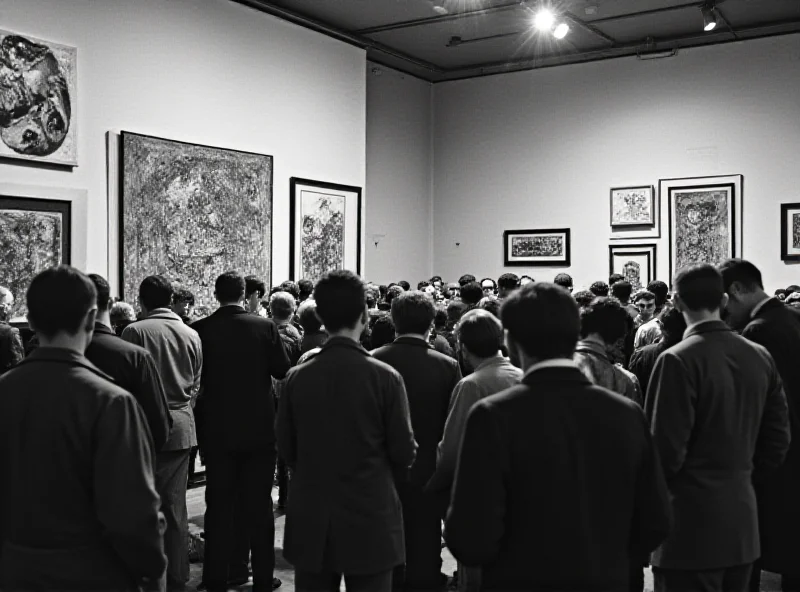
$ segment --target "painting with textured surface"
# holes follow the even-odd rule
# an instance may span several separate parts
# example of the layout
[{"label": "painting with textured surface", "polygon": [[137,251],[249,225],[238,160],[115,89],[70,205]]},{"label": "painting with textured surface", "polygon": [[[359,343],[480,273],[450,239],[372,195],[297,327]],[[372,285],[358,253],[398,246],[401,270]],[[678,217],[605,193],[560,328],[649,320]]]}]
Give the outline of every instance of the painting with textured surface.
[{"label": "painting with textured surface", "polygon": [[611,226],[631,226],[650,225],[655,223],[654,206],[654,191],[653,186],[645,187],[621,188],[611,190]]},{"label": "painting with textured surface", "polygon": [[509,230],[504,232],[504,260],[506,266],[555,266],[568,267],[570,263],[570,229],[538,229],[536,230]]},{"label": "painting with textured surface", "polygon": [[70,262],[69,247],[70,203],[52,200],[37,200],[8,197],[0,197],[0,284],[10,289],[15,297],[15,303],[9,318],[25,316],[27,312],[25,296],[30,282],[35,275],[52,266]]},{"label": "painting with textured surface", "polygon": [[800,249],[800,213],[794,213],[792,216],[792,244],[794,249]]},{"label": "painting with textured surface", "polygon": [[75,48],[0,29],[0,156],[73,166],[77,165],[76,103],[77,99],[77,52]]},{"label": "painting with textured surface", "polygon": [[550,257],[561,256],[564,250],[563,237],[559,236],[534,236],[530,237],[516,237],[512,238],[512,257]]},{"label": "painting with textured surface", "polygon": [[215,308],[214,285],[217,276],[231,269],[271,281],[272,161],[270,156],[186,143],[123,132],[121,164],[120,265],[122,298],[135,303],[140,282],[148,275],[161,274],[195,293],[197,315],[207,314]]},{"label": "painting with textured surface", "polygon": [[345,197],[340,194],[303,191],[301,198],[302,216],[301,263],[302,277],[316,283],[326,272],[344,267],[345,235]]},{"label": "painting with textured surface", "polygon": [[609,246],[610,260],[609,275],[620,274],[632,285],[633,293],[642,289],[651,281],[655,279],[656,245],[652,244],[637,244],[619,245],[613,244]]},{"label": "painting with textured surface", "polygon": [[697,263],[707,263],[716,265],[733,256],[732,241],[732,216],[729,190],[724,188],[674,190],[672,194],[674,217],[673,224],[674,272]]}]

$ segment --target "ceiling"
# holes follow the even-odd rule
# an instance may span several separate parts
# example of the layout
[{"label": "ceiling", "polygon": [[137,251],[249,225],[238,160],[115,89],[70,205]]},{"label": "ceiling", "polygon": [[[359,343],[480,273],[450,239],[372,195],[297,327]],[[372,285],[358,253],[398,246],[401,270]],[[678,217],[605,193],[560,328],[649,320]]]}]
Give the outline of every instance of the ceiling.
[{"label": "ceiling", "polygon": [[[302,0],[233,0],[364,48],[370,60],[435,82],[634,55],[647,59],[670,56],[681,48],[751,39],[800,31],[800,0],[715,0],[718,27],[712,32],[704,32],[701,7],[710,0]],[[543,2],[570,25],[570,31],[564,39],[558,41],[549,33],[536,32],[530,25],[531,17]]]}]

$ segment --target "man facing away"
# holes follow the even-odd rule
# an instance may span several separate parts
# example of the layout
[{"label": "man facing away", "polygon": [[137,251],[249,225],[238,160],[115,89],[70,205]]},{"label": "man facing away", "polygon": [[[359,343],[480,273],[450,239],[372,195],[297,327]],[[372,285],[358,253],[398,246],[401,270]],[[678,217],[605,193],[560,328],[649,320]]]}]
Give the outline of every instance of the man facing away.
[{"label": "man facing away", "polygon": [[652,558],[656,592],[688,592],[693,591],[744,592],[748,587],[752,564],[760,555],[758,515],[753,480],[758,481],[783,462],[790,440],[786,400],[776,366],[766,349],[734,333],[719,317],[727,302],[721,274],[712,266],[703,263],[680,271],[675,278],[675,307],[683,314],[688,326],[684,340],[661,354],[656,363],[648,390],[647,411],[670,491],[675,518],[674,529]]},{"label": "man facing away", "polygon": [[12,368],[22,360],[24,356],[24,352],[23,345],[19,331],[7,323],[10,312],[14,302],[14,296],[8,288],[0,286],[0,375]]},{"label": "man facing away", "polygon": [[757,267],[747,261],[734,259],[725,262],[719,267],[728,299],[725,316],[731,328],[741,331],[742,336],[765,347],[774,359],[782,380],[788,404],[792,441],[784,463],[774,474],[755,484],[759,511],[759,526],[761,545],[761,560],[755,564],[750,589],[758,592],[761,568],[782,574],[782,588],[784,592],[800,592],[800,541],[797,534],[800,530],[800,365],[797,360],[800,355],[800,315],[796,309],[786,306],[777,298],[771,297],[764,291],[761,274]]},{"label": "man facing away", "polygon": [[445,535],[450,550],[463,565],[482,568],[482,589],[490,591],[557,590],[565,591],[626,590],[628,583],[630,561],[654,549],[669,531],[670,511],[665,483],[643,411],[637,404],[590,382],[572,360],[580,329],[578,307],[566,289],[545,283],[528,284],[506,301],[502,313],[508,351],[524,370],[522,384],[483,399],[473,405],[465,429]]},{"label": "man facing away", "polygon": [[191,404],[199,389],[202,364],[202,348],[199,336],[170,309],[173,292],[172,284],[162,276],[149,276],[142,281],[139,291],[139,299],[143,314],[143,319],[126,327],[122,334],[123,339],[148,350],[155,360],[163,383],[173,423],[168,439],[157,456],[155,480],[168,526],[163,540],[168,561],[166,584],[168,590],[183,590],[189,578],[188,545],[188,517],[186,503],[186,493],[191,448],[197,444],[193,412]]},{"label": "man facing away", "polygon": [[276,458],[274,424],[275,416],[271,379],[283,379],[291,365],[274,321],[247,312],[241,304],[245,299],[245,280],[238,272],[226,272],[218,277],[215,284],[215,295],[221,307],[210,316],[193,324],[202,342],[203,354],[202,391],[197,402],[202,411],[198,420],[202,426],[202,446],[206,468],[206,511],[204,523],[206,542],[203,580],[208,590],[225,590],[229,582],[246,573],[246,559],[237,574],[229,566],[235,545],[232,529],[236,504],[240,502],[248,529],[250,549],[252,553],[253,588],[255,592],[272,590],[274,565],[274,522],[271,500],[272,482]]},{"label": "man facing away", "polygon": [[295,566],[297,592],[338,591],[343,574],[348,591],[386,592],[392,589],[392,570],[405,562],[402,512],[392,473],[407,471],[415,459],[416,449],[403,379],[397,371],[372,357],[358,342],[368,318],[363,284],[358,276],[346,270],[327,273],[316,285],[314,295],[318,314],[331,336],[320,351],[290,371],[280,403],[277,426],[279,452],[293,470],[284,541],[284,557]]},{"label": "man facing away", "polygon": [[145,416],[135,399],[83,356],[95,326],[96,292],[91,280],[68,265],[44,271],[33,279],[27,294],[28,319],[39,339],[39,347],[20,365],[0,378],[0,523],[0,590],[66,590],[131,591],[155,588],[166,567],[163,546],[164,519],[153,481],[154,454]]},{"label": "man facing away", "polygon": [[402,294],[393,301],[391,314],[397,335],[394,342],[372,352],[373,357],[393,367],[402,376],[408,398],[414,436],[419,446],[415,463],[409,474],[398,476],[397,486],[402,504],[406,543],[406,558],[405,571],[398,569],[395,574],[395,589],[418,590],[439,590],[443,583],[441,573],[441,519],[448,491],[441,502],[434,494],[423,491],[436,468],[436,449],[442,438],[452,392],[461,377],[456,360],[434,350],[428,342],[435,314],[433,300],[421,291],[409,291]]},{"label": "man facing away", "polygon": [[498,300],[503,301],[509,297],[512,293],[520,287],[520,278],[515,274],[511,273],[507,273],[500,276],[497,281],[498,291]]}]

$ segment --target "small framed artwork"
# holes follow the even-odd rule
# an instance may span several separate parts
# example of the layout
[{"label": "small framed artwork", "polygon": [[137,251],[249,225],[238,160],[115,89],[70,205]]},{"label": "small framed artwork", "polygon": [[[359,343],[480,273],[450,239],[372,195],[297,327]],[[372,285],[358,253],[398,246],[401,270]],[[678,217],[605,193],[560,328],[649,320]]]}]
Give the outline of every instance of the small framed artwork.
[{"label": "small framed artwork", "polygon": [[800,203],[790,203],[786,204],[781,204],[781,260],[788,262],[800,262]]},{"label": "small framed artwork", "polygon": [[668,196],[670,263],[670,278],[682,268],[699,263],[719,264],[729,258],[742,257],[742,205],[743,175],[727,175],[677,179],[665,179],[660,181],[660,193]]},{"label": "small framed artwork", "polygon": [[509,230],[504,233],[505,266],[542,266],[569,267],[571,262],[570,247],[570,229],[539,229],[535,230]]},{"label": "small framed artwork", "polygon": [[620,274],[632,285],[634,293],[644,288],[655,279],[656,263],[656,244],[627,244],[623,245],[609,245],[609,274]]},{"label": "small framed artwork", "polygon": [[660,201],[654,187],[650,185],[637,186],[612,188],[610,192],[610,212],[611,240],[617,240],[660,238]]},{"label": "small framed artwork", "polygon": [[337,269],[347,269],[361,274],[362,188],[297,178],[290,178],[290,276],[293,280],[306,279],[316,282],[326,272]]}]

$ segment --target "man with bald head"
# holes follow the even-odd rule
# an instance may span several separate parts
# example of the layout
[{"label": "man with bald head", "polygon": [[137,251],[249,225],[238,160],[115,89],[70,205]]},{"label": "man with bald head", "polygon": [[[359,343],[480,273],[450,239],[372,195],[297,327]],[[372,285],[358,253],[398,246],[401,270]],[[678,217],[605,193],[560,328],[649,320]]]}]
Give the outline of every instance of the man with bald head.
[{"label": "man with bald head", "polygon": [[23,344],[18,330],[7,323],[9,317],[14,303],[14,297],[11,291],[7,288],[0,286],[0,375],[12,368],[22,360],[24,356]]}]

